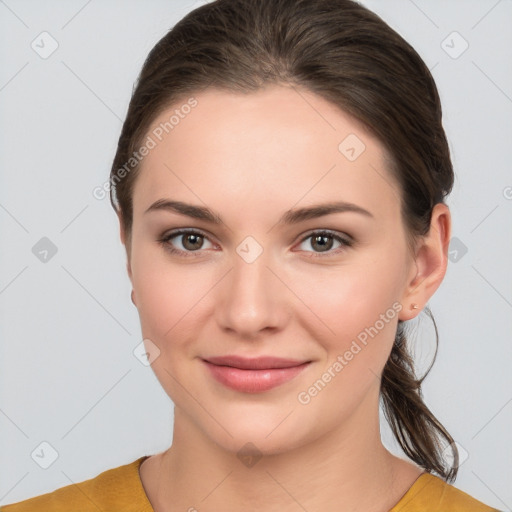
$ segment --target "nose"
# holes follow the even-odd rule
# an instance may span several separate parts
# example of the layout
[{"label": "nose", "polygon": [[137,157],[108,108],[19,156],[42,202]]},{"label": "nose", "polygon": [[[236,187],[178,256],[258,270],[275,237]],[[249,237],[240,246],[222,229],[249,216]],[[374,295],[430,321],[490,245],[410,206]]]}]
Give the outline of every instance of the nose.
[{"label": "nose", "polygon": [[245,339],[254,340],[264,332],[272,332],[282,329],[290,316],[287,299],[288,295],[285,284],[277,277],[279,270],[272,267],[264,252],[254,261],[249,263],[237,254],[234,255],[232,269],[221,282],[216,299],[216,319],[222,330],[236,334],[238,339]]}]

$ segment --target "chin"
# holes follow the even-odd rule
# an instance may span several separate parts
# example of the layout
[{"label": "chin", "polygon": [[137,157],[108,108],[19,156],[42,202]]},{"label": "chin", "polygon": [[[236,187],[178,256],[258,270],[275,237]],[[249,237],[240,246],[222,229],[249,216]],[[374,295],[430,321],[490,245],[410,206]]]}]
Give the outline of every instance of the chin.
[{"label": "chin", "polygon": [[234,406],[231,412],[220,411],[221,423],[226,430],[213,421],[206,423],[198,424],[203,433],[222,449],[238,455],[247,451],[254,451],[260,455],[276,455],[293,450],[310,442],[319,435],[315,421],[310,425],[299,416],[300,410],[290,413],[294,409],[282,407],[277,407],[272,411],[268,411],[268,403],[267,410],[261,412],[261,408],[247,407],[246,411],[242,412]]},{"label": "chin", "polygon": [[259,457],[264,456],[271,456],[289,452],[303,445],[307,442],[296,435],[290,435],[290,432],[286,432],[281,436],[277,435],[268,437],[262,432],[258,432],[257,429],[237,429],[233,434],[233,438],[227,435],[219,437],[217,436],[211,438],[219,447],[227,452],[231,452],[239,458],[245,455],[250,455]]}]

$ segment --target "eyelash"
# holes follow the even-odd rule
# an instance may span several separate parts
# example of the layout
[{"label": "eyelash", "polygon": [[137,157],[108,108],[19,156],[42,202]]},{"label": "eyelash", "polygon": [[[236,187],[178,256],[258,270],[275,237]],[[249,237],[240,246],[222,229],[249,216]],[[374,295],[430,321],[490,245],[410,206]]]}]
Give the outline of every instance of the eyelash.
[{"label": "eyelash", "polygon": [[[175,248],[170,244],[170,240],[180,235],[189,234],[200,236],[204,238],[209,239],[207,235],[199,231],[191,229],[183,229],[163,235],[158,241],[164,248],[166,250],[173,254],[176,254],[185,257],[196,257],[200,256],[201,250],[193,251],[184,251]],[[326,257],[338,254],[353,246],[354,240],[348,237],[343,237],[329,230],[319,230],[311,232],[300,240],[299,245],[313,236],[328,236],[341,243],[344,247],[329,251],[325,253],[317,253],[310,251],[305,252],[311,252],[311,258],[322,257]]]}]

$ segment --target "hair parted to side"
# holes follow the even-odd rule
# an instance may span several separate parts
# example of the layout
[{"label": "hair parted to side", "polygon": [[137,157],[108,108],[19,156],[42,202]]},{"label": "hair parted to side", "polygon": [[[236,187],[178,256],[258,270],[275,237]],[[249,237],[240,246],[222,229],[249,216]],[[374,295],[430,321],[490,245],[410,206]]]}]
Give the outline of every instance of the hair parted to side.
[{"label": "hair parted to side", "polygon": [[[430,71],[415,50],[377,15],[352,0],[217,0],[192,11],[176,24],[155,46],[148,55],[135,85],[111,170],[110,195],[112,205],[119,215],[129,248],[132,222],[132,194],[139,167],[135,167],[120,180],[118,172],[142,144],[152,123],[162,111],[209,87],[240,93],[255,92],[268,85],[279,84],[302,88],[317,94],[363,123],[370,132],[378,138],[390,156],[389,170],[400,186],[402,219],[406,228],[408,246],[412,252],[418,239],[429,231],[432,209],[451,192],[454,178],[449,149],[442,123],[442,112],[438,92]],[[427,471],[436,473],[451,483],[456,479],[458,465],[458,453],[452,437],[422,401],[421,385],[430,368],[422,378],[416,377],[412,359],[406,347],[405,323],[399,320],[394,346],[381,376],[381,398],[384,411],[395,436],[407,456]],[[449,443],[452,449],[452,465],[443,459],[442,451]],[[427,306],[427,312],[436,324]]]}]

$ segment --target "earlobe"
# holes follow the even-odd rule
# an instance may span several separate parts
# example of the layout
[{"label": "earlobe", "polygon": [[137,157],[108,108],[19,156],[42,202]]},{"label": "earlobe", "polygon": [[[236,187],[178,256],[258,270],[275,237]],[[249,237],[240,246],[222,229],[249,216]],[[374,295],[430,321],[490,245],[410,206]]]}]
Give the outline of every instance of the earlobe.
[{"label": "earlobe", "polygon": [[446,273],[448,260],[448,251],[451,232],[451,219],[448,206],[442,203],[438,203],[433,208],[429,232],[420,240],[414,262],[415,272],[412,272],[411,279],[404,293],[402,300],[403,308],[399,317],[403,321],[414,318],[425,306],[440,285]]}]

